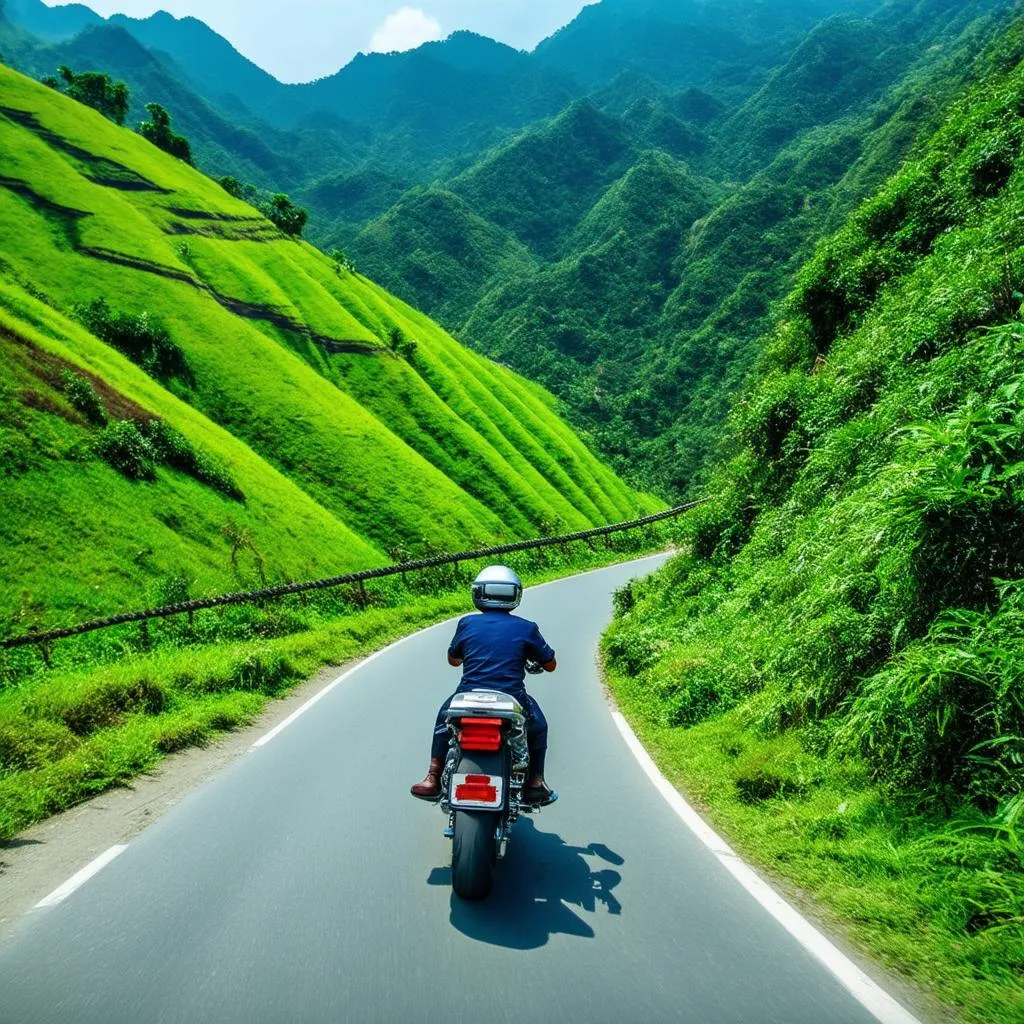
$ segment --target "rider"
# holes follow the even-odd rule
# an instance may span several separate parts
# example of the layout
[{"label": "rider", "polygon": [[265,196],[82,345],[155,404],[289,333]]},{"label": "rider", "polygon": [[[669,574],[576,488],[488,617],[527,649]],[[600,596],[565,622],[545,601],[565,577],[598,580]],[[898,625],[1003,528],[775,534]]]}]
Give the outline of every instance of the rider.
[{"label": "rider", "polygon": [[[530,777],[521,795],[525,803],[544,805],[554,802],[558,795],[548,787],[544,778],[548,726],[540,706],[525,690],[525,673],[528,662],[540,665],[544,671],[553,672],[556,667],[555,653],[542,636],[536,624],[511,613],[520,603],[523,588],[518,576],[506,566],[496,565],[484,569],[472,584],[472,599],[480,614],[466,616],[460,620],[448,650],[448,663],[464,669],[457,693],[482,688],[497,690],[511,695],[523,708],[526,715],[530,765]],[[452,697],[441,706],[435,723],[430,762],[426,778],[411,787],[412,795],[432,802],[440,797],[440,782],[449,741],[449,731],[444,716]]]}]

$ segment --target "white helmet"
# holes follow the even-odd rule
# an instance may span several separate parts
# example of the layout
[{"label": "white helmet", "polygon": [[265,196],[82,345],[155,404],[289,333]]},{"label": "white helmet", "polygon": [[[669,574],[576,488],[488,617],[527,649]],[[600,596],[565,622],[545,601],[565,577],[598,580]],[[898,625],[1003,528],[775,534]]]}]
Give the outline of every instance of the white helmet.
[{"label": "white helmet", "polygon": [[479,573],[472,586],[472,595],[474,604],[478,610],[512,610],[519,606],[523,589],[519,578],[508,566],[494,565],[484,569]]}]

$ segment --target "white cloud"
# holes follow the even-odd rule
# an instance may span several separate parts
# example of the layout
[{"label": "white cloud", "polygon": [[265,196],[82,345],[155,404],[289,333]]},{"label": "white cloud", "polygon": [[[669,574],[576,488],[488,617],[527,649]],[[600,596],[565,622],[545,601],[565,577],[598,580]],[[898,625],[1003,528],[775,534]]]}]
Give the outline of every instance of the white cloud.
[{"label": "white cloud", "polygon": [[388,16],[385,20],[374,32],[369,48],[371,52],[384,52],[403,51],[415,48],[426,42],[442,39],[443,34],[440,22],[427,14],[422,9],[406,6]]}]

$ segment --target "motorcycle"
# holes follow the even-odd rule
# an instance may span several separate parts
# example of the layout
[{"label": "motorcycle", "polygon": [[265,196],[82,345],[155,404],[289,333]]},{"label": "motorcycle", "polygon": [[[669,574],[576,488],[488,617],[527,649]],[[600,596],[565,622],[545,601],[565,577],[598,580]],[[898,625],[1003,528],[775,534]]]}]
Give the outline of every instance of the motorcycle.
[{"label": "motorcycle", "polygon": [[522,706],[510,695],[494,690],[476,689],[455,695],[445,714],[451,735],[449,749],[442,776],[440,806],[450,819],[445,835],[452,840],[451,884],[458,897],[472,900],[484,898],[492,889],[494,867],[506,854],[512,828],[521,813],[532,813],[539,808],[523,803],[521,797],[529,764],[526,718]]}]

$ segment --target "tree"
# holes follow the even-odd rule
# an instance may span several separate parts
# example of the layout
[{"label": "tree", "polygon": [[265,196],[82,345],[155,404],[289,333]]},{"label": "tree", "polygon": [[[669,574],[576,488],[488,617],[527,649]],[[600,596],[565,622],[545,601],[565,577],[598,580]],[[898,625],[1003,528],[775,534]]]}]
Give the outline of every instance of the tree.
[{"label": "tree", "polygon": [[171,119],[169,113],[158,103],[148,103],[146,109],[150,115],[150,120],[141,122],[138,127],[139,134],[163,150],[191,165],[193,161],[189,142],[182,136],[174,133],[171,128]]},{"label": "tree", "polygon": [[307,210],[293,205],[287,194],[275,193],[263,208],[264,214],[285,234],[300,237],[308,216]]},{"label": "tree", "polygon": [[334,263],[339,274],[343,271],[354,274],[356,271],[355,263],[344,251],[338,248],[334,248],[329,252],[328,256]]},{"label": "tree", "polygon": [[[67,96],[95,109],[119,125],[123,125],[129,109],[130,101],[130,93],[127,86],[123,81],[115,82],[108,74],[96,72],[87,72],[75,73],[66,64],[58,67],[58,73],[64,84],[63,91]],[[61,80],[49,78],[43,81],[49,86],[61,89]]]},{"label": "tree", "polygon": [[225,191],[232,196],[240,199],[244,198],[245,185],[232,175],[226,175],[218,179],[218,182]]}]

